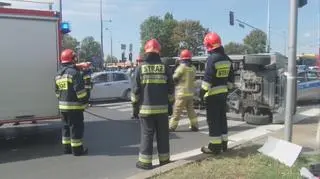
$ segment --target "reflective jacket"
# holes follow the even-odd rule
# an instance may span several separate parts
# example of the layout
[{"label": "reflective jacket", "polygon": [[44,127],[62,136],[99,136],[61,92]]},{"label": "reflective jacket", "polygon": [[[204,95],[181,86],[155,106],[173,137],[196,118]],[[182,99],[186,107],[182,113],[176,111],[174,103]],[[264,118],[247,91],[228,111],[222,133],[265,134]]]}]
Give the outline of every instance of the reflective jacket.
[{"label": "reflective jacket", "polygon": [[174,87],[172,78],[172,74],[170,73],[169,68],[162,63],[159,55],[154,53],[148,53],[145,60],[143,64],[137,67],[133,84],[132,95],[132,103],[140,103],[140,109],[139,114],[142,116],[150,116],[155,115],[168,114],[168,103],[173,101],[173,95]]},{"label": "reflective jacket", "polygon": [[62,112],[79,111],[83,111],[85,108],[87,104],[88,99],[87,90],[85,89],[83,77],[80,72],[80,71],[76,69],[75,65],[69,64],[64,64],[58,72],[55,78],[55,89],[56,95],[59,101],[59,108]]},{"label": "reflective jacket", "polygon": [[204,79],[203,79],[201,87],[205,97],[213,95],[215,95],[228,92],[228,89],[232,88],[234,81],[234,74],[231,61],[229,57],[225,54],[223,48],[220,48],[215,51],[210,53],[207,59],[206,69],[205,72]]},{"label": "reflective jacket", "polygon": [[91,71],[89,70],[86,70],[82,71],[83,78],[85,87],[85,89],[90,90],[92,89],[91,75]]},{"label": "reflective jacket", "polygon": [[176,86],[175,91],[175,95],[178,97],[192,97],[194,94],[195,83],[195,79],[196,71],[194,67],[192,67],[190,63],[184,63],[182,62],[175,71],[173,76],[173,80],[177,83]]}]

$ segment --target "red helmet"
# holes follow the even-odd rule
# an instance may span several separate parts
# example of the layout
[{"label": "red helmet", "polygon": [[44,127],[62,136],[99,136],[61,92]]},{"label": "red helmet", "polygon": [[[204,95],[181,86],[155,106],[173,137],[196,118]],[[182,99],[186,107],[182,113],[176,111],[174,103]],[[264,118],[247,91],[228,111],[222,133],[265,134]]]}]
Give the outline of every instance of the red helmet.
[{"label": "red helmet", "polygon": [[213,32],[209,32],[205,37],[203,42],[205,47],[206,47],[207,51],[211,51],[222,46],[221,38],[220,37],[217,33]]},{"label": "red helmet", "polygon": [[73,62],[74,59],[76,54],[75,53],[74,51],[70,49],[68,49],[64,50],[61,54],[61,58],[60,59],[61,63],[69,63]]},{"label": "red helmet", "polygon": [[190,60],[192,57],[192,52],[186,49],[182,51],[181,51],[180,55],[180,59],[183,60]]},{"label": "red helmet", "polygon": [[161,45],[159,43],[156,39],[152,39],[148,41],[147,41],[144,47],[145,53],[147,53],[152,52],[157,53],[159,54],[161,49]]},{"label": "red helmet", "polygon": [[138,59],[137,57],[136,62],[142,62],[143,60],[144,59],[140,56],[138,56]]}]

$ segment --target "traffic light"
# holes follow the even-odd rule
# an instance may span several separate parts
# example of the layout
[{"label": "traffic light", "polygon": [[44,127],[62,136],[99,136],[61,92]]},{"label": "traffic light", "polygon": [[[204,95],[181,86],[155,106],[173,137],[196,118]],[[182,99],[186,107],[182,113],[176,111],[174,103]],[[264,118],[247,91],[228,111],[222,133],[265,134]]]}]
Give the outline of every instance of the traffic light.
[{"label": "traffic light", "polygon": [[130,51],[129,56],[129,61],[132,62],[132,53]]},{"label": "traffic light", "polygon": [[304,6],[308,3],[308,0],[298,0],[298,7],[300,8]]},{"label": "traffic light", "polygon": [[125,60],[125,52],[122,52],[122,58],[121,59],[123,63]]},{"label": "traffic light", "polygon": [[63,34],[66,34],[71,32],[70,25],[68,22],[61,22],[60,28],[62,29],[60,29]]},{"label": "traffic light", "polygon": [[229,11],[229,23],[232,27],[234,24],[234,12],[233,11]]}]

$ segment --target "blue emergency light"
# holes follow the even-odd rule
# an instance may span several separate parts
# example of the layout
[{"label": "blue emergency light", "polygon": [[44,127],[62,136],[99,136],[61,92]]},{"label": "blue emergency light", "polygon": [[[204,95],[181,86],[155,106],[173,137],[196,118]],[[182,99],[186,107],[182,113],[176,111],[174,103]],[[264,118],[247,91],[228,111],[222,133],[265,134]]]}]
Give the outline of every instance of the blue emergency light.
[{"label": "blue emergency light", "polygon": [[61,22],[61,32],[64,34],[66,34],[72,31],[70,29],[70,24],[67,22]]}]

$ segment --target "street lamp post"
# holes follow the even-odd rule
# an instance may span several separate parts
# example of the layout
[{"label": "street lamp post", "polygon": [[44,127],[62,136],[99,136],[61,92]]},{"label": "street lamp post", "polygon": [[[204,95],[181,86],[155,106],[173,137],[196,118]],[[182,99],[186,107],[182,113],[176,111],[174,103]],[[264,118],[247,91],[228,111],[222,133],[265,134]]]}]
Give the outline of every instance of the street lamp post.
[{"label": "street lamp post", "polygon": [[266,52],[269,53],[270,51],[270,0],[267,0],[267,32],[266,47]]},{"label": "street lamp post", "polygon": [[292,141],[292,130],[294,110],[296,102],[296,96],[295,98],[296,92],[296,81],[295,83],[296,77],[296,58],[297,36],[297,27],[298,5],[298,0],[290,0],[290,7],[289,28],[289,36],[288,51],[289,49],[288,58],[288,65],[287,84],[286,97],[285,118],[285,140],[286,140],[290,142]]},{"label": "street lamp post", "polygon": [[107,28],[104,30],[108,30],[110,33],[110,47],[111,59],[113,56],[113,44],[112,37],[112,33],[111,29]]},{"label": "street lamp post", "polygon": [[100,55],[102,59],[104,59],[104,55],[103,46],[104,42],[103,44],[103,15],[102,17],[103,12],[101,11],[103,11],[102,4],[102,0],[100,0],[100,31],[101,35],[100,33],[101,37],[100,41],[101,45],[100,43],[101,47],[101,50]]}]

